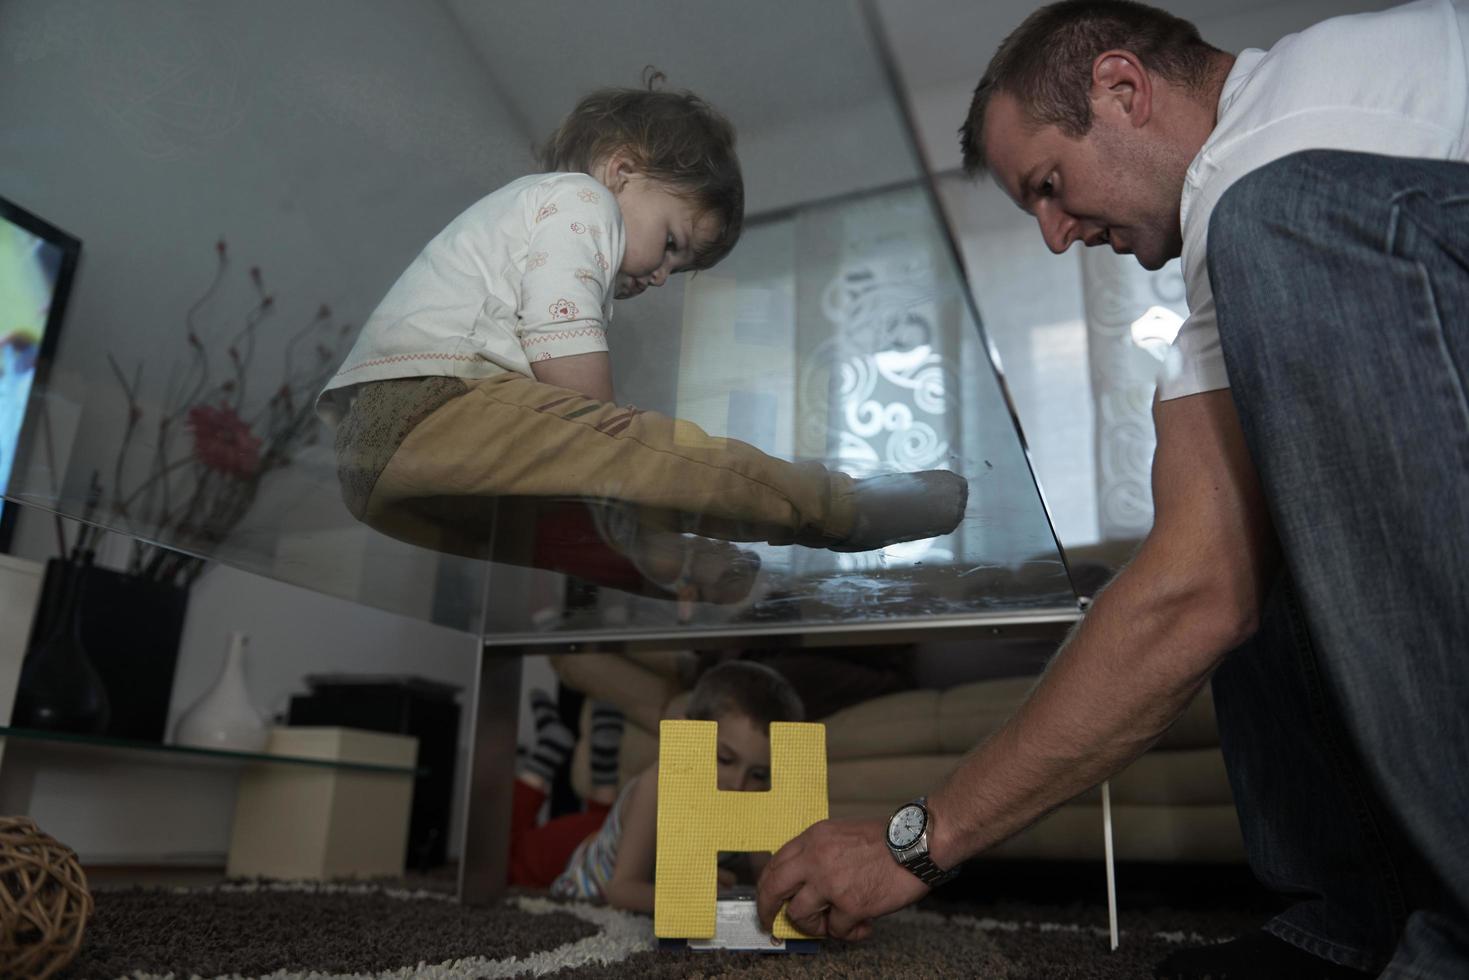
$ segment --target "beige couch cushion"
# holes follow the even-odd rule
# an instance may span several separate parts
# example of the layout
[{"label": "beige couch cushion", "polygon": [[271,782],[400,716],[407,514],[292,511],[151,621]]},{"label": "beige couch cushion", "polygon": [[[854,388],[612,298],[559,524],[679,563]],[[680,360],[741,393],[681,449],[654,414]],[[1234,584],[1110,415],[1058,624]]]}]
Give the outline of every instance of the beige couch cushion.
[{"label": "beige couch cushion", "polygon": [[822,721],[827,729],[828,759],[858,759],[931,753],[938,750],[940,725],[939,712],[942,692],[931,690],[912,690],[879,697],[836,712]]},{"label": "beige couch cushion", "polygon": [[[946,690],[915,690],[873,699],[826,718],[832,816],[887,816],[896,804],[933,789],[971,749],[1009,717],[1035,683],[1031,676],[968,683]],[[1207,687],[1156,746],[1111,781],[1116,852],[1120,860],[1242,861],[1242,845],[1217,742],[1212,701]],[[551,658],[563,680],[594,698],[613,702],[629,714],[619,766],[624,781],[655,762],[657,720],[679,692],[680,652],[625,657],[617,654],[578,654]],[[1057,810],[1026,831],[987,853],[986,858],[1100,859],[1102,851],[1100,792],[1094,788]],[[572,769],[574,786],[584,795],[589,787],[586,739],[579,741]]]},{"label": "beige couch cushion", "polygon": [[[1114,804],[1182,806],[1232,804],[1221,755],[1216,748],[1146,753],[1110,780]],[[871,802],[889,810],[938,786],[961,761],[960,755],[934,754],[830,761],[828,771],[830,799],[858,803]],[[1077,796],[1076,801],[1100,803],[1100,789],[1094,788]]]},{"label": "beige couch cushion", "polygon": [[[945,691],[925,690],[908,691],[877,698],[838,712],[826,719],[829,758],[833,760],[884,758],[898,756],[965,753],[995,731],[1013,714],[1035,683],[1034,677],[1018,677],[967,683]],[[1159,741],[1156,748],[1175,750],[1217,747],[1217,736],[1211,695],[1207,688]]]}]

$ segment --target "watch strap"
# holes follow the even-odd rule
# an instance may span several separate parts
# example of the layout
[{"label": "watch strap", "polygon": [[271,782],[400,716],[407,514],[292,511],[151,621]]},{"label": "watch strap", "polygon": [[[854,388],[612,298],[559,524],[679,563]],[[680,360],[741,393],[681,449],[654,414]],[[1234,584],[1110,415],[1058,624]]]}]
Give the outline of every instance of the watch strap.
[{"label": "watch strap", "polygon": [[932,887],[936,887],[947,882],[957,875],[957,868],[946,871],[936,865],[928,854],[924,853],[911,858],[902,865],[926,884]]}]

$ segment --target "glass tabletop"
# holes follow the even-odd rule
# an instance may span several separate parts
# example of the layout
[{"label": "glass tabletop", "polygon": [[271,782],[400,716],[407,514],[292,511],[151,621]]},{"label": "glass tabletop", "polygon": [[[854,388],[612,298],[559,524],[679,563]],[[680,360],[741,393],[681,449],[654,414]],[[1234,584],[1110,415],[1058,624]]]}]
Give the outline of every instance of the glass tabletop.
[{"label": "glass tabletop", "polygon": [[[787,631],[1075,610],[1075,598],[1006,395],[878,46],[859,5],[644,3],[635,19],[567,0],[447,1],[442,5],[159,4],[127,11],[20,2],[7,6],[0,121],[9,138],[0,174],[0,446],[14,548],[46,548],[49,512],[127,534],[135,543],[124,562],[141,574],[185,579],[209,560],[490,638],[595,637],[644,632]],[[617,402],[677,418],[780,458],[859,478],[943,468],[968,480],[968,505],[953,532],[850,553],[738,536],[722,554],[740,569],[740,587],[714,598],[686,587],[690,563],[709,552],[697,535],[676,526],[682,567],[660,576],[602,523],[603,545],[648,580],[601,579],[527,556],[490,560],[398,539],[359,521],[344,503],[335,433],[313,409],[368,317],[423,246],[474,201],[537,167],[529,149],[591,88],[637,84],[649,62],[726,113],[737,129],[747,197],[745,231],[733,254],[713,268],[618,304],[608,337]],[[517,509],[489,519],[495,536],[524,532]],[[563,493],[557,499],[613,504],[604,494]]]}]

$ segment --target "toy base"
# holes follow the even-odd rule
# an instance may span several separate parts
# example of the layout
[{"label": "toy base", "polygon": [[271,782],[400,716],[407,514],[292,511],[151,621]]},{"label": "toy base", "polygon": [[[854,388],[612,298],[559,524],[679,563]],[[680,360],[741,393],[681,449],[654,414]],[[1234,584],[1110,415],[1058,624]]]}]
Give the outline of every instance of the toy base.
[{"label": "toy base", "polygon": [[725,951],[761,954],[787,954],[810,955],[820,951],[820,940],[776,940],[777,945],[747,946],[721,945],[715,940],[658,939],[658,950],[669,952],[688,950],[698,952]]},{"label": "toy base", "polygon": [[660,938],[657,945],[660,950],[688,949],[698,951],[722,950],[764,953],[815,953],[819,947],[819,939],[779,939],[764,931],[760,926],[753,894],[740,894],[723,897],[716,901],[716,935],[712,938]]}]

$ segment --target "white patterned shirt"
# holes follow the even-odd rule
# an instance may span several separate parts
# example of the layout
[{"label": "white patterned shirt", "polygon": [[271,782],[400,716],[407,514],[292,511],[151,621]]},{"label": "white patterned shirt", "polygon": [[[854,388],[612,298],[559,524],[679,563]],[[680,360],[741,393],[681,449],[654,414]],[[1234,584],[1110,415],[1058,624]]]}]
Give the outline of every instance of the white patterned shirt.
[{"label": "white patterned shirt", "polygon": [[607,350],[606,329],[611,322],[613,289],[625,248],[623,220],[613,193],[593,177],[579,173],[554,173],[525,176],[495,191],[468,208],[427,244],[369,317],[349,354],[318,400],[317,413],[330,424],[339,422],[346,409],[345,389],[363,382],[424,376],[484,379],[510,370],[534,378],[530,362]]}]

